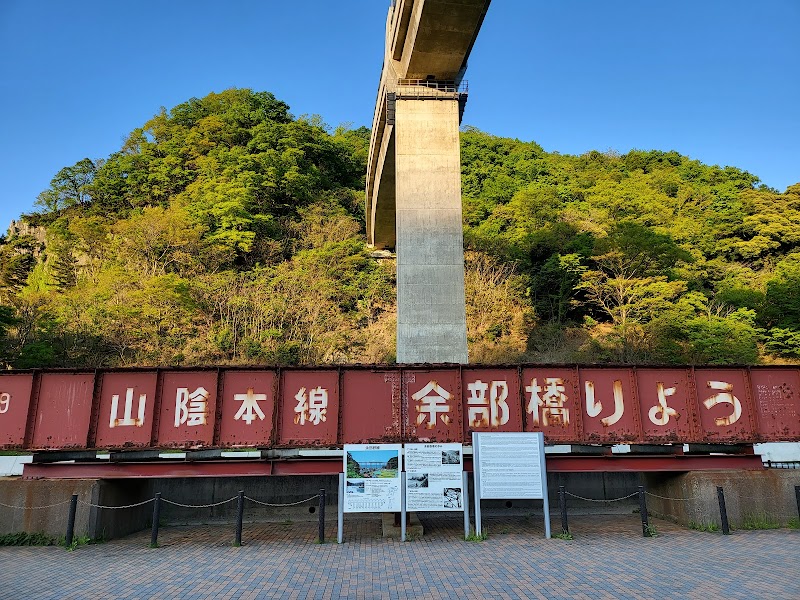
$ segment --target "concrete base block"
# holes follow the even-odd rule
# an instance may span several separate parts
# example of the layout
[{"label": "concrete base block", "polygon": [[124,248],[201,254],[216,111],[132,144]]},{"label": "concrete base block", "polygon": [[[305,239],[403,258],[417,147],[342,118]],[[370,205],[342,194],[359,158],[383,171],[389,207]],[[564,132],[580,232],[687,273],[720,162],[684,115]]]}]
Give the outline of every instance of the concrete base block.
[{"label": "concrete base block", "polygon": [[[401,539],[401,528],[399,525],[395,526],[395,513],[382,513],[382,538]],[[416,513],[407,513],[406,539],[415,538],[421,538],[424,534],[424,528]]]},{"label": "concrete base block", "polygon": [[643,475],[647,494],[647,503],[649,512],[687,526],[691,523],[702,525],[712,524],[721,525],[717,486],[723,488],[729,521],[733,528],[739,527],[748,520],[767,521],[782,526],[799,516],[794,487],[800,484],[800,470],[765,470],[761,471],[701,471],[677,474],[649,473]]}]

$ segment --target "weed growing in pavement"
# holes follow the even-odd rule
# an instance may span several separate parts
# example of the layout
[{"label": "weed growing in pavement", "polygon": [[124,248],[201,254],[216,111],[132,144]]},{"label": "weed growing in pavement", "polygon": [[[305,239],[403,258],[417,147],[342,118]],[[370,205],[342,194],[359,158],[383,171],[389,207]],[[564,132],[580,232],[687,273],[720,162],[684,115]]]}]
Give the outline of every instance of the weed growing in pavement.
[{"label": "weed growing in pavement", "polygon": [[746,515],[739,527],[741,530],[758,530],[775,529],[780,528],[780,524],[770,516],[763,512],[759,513],[751,513]]},{"label": "weed growing in pavement", "polygon": [[20,532],[0,535],[0,546],[50,546],[59,544],[59,538],[42,533],[32,533]]},{"label": "weed growing in pavement", "polygon": [[703,523],[689,522],[689,528],[693,530],[707,532],[716,532],[720,531],[720,526],[713,522]]},{"label": "weed growing in pavement", "polygon": [[646,537],[649,537],[654,538],[659,536],[659,534],[655,525],[649,524],[644,527],[646,528],[645,529]]},{"label": "weed growing in pavement", "polygon": [[554,539],[567,540],[573,540],[574,536],[569,532],[558,532],[560,533],[555,533],[550,536]]},{"label": "weed growing in pavement", "polygon": [[787,522],[787,527],[791,529],[800,529],[800,519],[799,517],[795,517],[791,519]]},{"label": "weed growing in pavement", "polygon": [[64,538],[60,538],[60,545],[64,545],[67,551],[74,551],[79,547],[93,543],[93,540],[89,536],[83,535],[85,536],[74,536],[71,544],[67,546]]},{"label": "weed growing in pavement", "polygon": [[466,535],[465,541],[474,542],[480,542],[485,541],[488,537],[488,529],[484,528],[480,534],[478,534],[473,530],[467,537]]}]

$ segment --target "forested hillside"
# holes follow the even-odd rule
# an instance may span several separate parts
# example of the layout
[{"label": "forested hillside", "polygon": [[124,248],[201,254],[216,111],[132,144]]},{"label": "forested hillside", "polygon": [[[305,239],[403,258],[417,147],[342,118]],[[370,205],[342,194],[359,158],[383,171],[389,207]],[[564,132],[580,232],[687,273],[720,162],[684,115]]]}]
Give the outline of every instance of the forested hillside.
[{"label": "forested hillside", "polygon": [[[13,367],[388,362],[394,360],[395,298],[393,261],[372,258],[364,240],[363,189],[369,130],[341,128],[332,131],[315,118],[293,118],[287,105],[265,92],[229,90],[166,109],[129,135],[121,150],[102,160],[85,159],[58,172],[37,201],[37,210],[0,240],[0,364]],[[754,363],[798,360],[800,353],[800,184],[782,194],[759,185],[755,176],[734,168],[705,165],[674,152],[589,153],[578,157],[544,152],[537,144],[496,137],[468,128],[461,135],[469,341],[472,362]]]}]

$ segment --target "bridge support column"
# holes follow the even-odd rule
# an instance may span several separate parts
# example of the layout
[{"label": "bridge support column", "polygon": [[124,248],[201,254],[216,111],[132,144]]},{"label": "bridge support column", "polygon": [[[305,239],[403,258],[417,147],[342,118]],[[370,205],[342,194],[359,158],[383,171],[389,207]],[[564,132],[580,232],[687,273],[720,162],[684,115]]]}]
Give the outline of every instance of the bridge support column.
[{"label": "bridge support column", "polygon": [[459,103],[457,99],[397,99],[396,103],[395,124],[396,148],[396,234],[398,314],[397,335],[397,362],[402,363],[468,363],[465,306],[459,131]]}]

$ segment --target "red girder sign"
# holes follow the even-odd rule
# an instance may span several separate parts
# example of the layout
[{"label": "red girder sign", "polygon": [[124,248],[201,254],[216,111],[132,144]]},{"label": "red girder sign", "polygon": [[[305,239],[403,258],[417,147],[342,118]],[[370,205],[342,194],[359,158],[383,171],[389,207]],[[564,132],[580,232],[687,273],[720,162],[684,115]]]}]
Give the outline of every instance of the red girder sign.
[{"label": "red girder sign", "polygon": [[278,442],[280,446],[325,446],[336,445],[337,441],[339,414],[339,374],[337,370],[297,370],[299,371],[283,371],[281,385],[283,402],[279,415],[279,438]]},{"label": "red girder sign", "polygon": [[752,391],[757,413],[759,439],[766,441],[778,441],[784,439],[800,439],[800,370],[776,369],[768,369],[752,369],[750,373]]},{"label": "red girder sign", "polygon": [[547,440],[553,442],[568,442],[582,439],[582,409],[577,369],[544,367],[522,368],[524,397],[523,408],[525,415],[525,432],[543,432]]},{"label": "red girder sign", "polygon": [[461,375],[458,369],[411,369],[403,371],[403,399],[406,410],[406,424],[407,438],[416,442],[454,442],[463,440],[463,429],[461,403]]},{"label": "red girder sign", "polygon": [[502,431],[515,432],[522,431],[522,417],[519,374],[517,369],[485,369],[462,369],[462,389],[464,424],[464,439],[471,440],[473,431],[481,432]]},{"label": "red girder sign", "polygon": [[33,381],[33,375],[0,375],[0,447],[20,447],[24,445]]},{"label": "red girder sign", "polygon": [[216,413],[218,373],[214,371],[188,371],[186,372],[166,372],[162,374],[161,389],[161,397],[157,437],[158,445],[168,447],[200,447],[213,445]]},{"label": "red girder sign", "polygon": [[231,370],[223,373],[223,390],[218,422],[219,430],[218,446],[227,447],[261,447],[271,445],[274,422],[277,391],[277,373],[273,371],[241,371]]},{"label": "red girder sign", "polygon": [[113,372],[101,374],[99,413],[97,419],[95,446],[107,448],[127,448],[146,447],[150,445],[153,428],[154,405],[156,397],[158,373],[154,371],[125,373]]},{"label": "red girder sign", "polygon": [[639,391],[641,421],[644,438],[649,442],[672,443],[698,440],[700,428],[696,415],[696,408],[692,394],[692,375],[690,369],[636,369],[637,386]]},{"label": "red girder sign", "polygon": [[593,443],[626,443],[642,441],[639,401],[635,389],[635,380],[631,369],[580,369],[580,389],[583,400],[582,404],[583,414],[583,430],[586,441]]},{"label": "red girder sign", "polygon": [[79,448],[87,446],[93,399],[94,374],[45,373],[40,376],[38,394],[34,391],[35,411],[31,441],[29,447],[39,449]]},{"label": "red girder sign", "polygon": [[11,372],[0,374],[0,448],[42,450],[97,448],[331,447],[349,443],[388,442],[471,442],[471,431],[543,431],[548,443],[741,443],[800,440],[800,367],[633,368],[530,365],[505,367],[443,365],[439,366],[374,366],[282,369],[242,368]]}]

